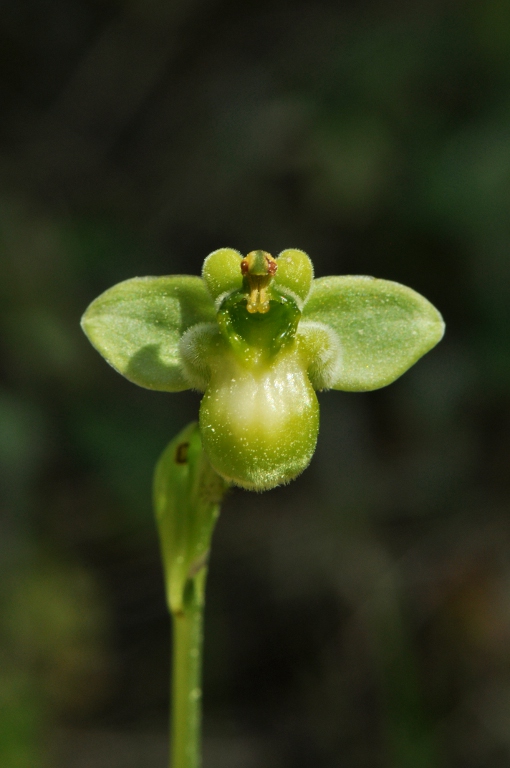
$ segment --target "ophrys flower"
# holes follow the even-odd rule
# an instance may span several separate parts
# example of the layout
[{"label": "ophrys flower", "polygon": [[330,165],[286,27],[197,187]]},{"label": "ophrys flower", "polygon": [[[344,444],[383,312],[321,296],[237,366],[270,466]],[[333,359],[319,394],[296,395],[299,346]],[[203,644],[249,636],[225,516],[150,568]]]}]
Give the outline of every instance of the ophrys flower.
[{"label": "ophrys flower", "polygon": [[94,300],[83,316],[82,326],[90,341],[114,368],[136,384],[151,389],[173,392],[193,388],[205,393],[201,403],[199,421],[203,445],[215,470],[229,481],[247,489],[264,490],[294,479],[308,464],[314,452],[319,426],[319,409],[315,390],[367,391],[383,387],[395,380],[441,339],[445,328],[440,314],[423,296],[398,283],[362,276],[325,277],[314,280],[312,262],[302,250],[285,250],[275,259],[263,250],[253,251],[245,257],[233,249],[223,248],[211,253],[204,262],[202,277],[182,276],[132,278],[113,287]]}]

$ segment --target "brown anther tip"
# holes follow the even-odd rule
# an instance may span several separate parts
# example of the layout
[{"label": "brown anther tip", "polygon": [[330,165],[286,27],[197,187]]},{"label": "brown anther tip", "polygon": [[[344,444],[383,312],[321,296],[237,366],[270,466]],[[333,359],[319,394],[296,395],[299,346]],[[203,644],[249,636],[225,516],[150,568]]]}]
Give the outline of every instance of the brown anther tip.
[{"label": "brown anther tip", "polygon": [[269,275],[274,276],[276,272],[278,267],[277,263],[274,259],[266,257],[267,266]]},{"label": "brown anther tip", "polygon": [[241,262],[241,271],[242,275],[244,275],[248,274],[249,270],[249,266],[248,262],[245,257]]}]

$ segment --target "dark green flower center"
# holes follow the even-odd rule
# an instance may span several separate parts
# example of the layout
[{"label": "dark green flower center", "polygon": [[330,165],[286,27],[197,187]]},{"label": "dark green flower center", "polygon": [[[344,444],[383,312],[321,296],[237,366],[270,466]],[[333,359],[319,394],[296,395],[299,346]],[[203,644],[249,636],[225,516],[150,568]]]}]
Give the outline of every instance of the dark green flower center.
[{"label": "dark green flower center", "polygon": [[241,271],[243,275],[243,287],[229,295],[220,306],[217,317],[221,331],[238,357],[247,364],[255,364],[267,360],[275,355],[284,347],[291,343],[294,338],[301,313],[294,300],[278,291],[273,284],[273,277],[277,270],[277,262],[271,255],[263,251],[253,251],[241,261]]}]

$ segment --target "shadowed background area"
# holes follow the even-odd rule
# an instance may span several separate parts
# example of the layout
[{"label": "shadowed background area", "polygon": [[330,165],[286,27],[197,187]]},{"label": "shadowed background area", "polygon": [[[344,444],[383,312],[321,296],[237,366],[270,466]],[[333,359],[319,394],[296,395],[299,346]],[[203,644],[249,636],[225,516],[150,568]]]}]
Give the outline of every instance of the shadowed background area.
[{"label": "shadowed background area", "polygon": [[317,274],[369,274],[411,285],[442,310],[448,327],[444,341],[392,387],[368,394],[322,393],[321,432],[312,466],[290,486],[259,495],[234,490],[226,501],[215,537],[208,587],[204,689],[206,768],[505,768],[510,762],[510,8],[509,0],[455,1],[197,0],[3,0],[0,27],[2,118],[0,126],[0,480],[0,764],[5,768],[157,768],[166,766],[169,631],[151,500],[151,471],[168,440],[198,413],[198,394],[167,395],[138,389],[107,367],[80,332],[79,317],[93,298],[116,282],[142,274],[199,273],[205,255],[223,245],[241,250],[300,248],[310,253]]}]

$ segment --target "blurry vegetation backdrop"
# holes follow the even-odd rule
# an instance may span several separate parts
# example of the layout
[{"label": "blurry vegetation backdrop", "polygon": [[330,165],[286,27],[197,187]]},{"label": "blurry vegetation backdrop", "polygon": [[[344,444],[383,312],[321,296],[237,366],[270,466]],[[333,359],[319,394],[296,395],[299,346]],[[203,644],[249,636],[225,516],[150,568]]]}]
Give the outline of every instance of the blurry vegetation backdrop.
[{"label": "blurry vegetation backdrop", "polygon": [[324,393],[318,448],[310,468],[292,485],[260,495],[233,490],[224,506],[212,552],[206,616],[205,697],[205,768],[506,768],[510,762],[510,8],[509,0],[243,0],[2,0],[0,19],[0,463],[0,763],[3,768],[163,768],[166,764],[169,632],[151,500],[152,467],[171,436],[197,415],[199,398],[195,393],[168,395],[140,390],[110,370],[79,331],[79,317],[91,299],[116,282],[142,274],[199,273],[205,255],[223,245],[241,250],[302,248],[313,258],[317,274],[369,274],[411,285],[443,311],[448,331],[443,343],[391,388],[367,394]]}]

